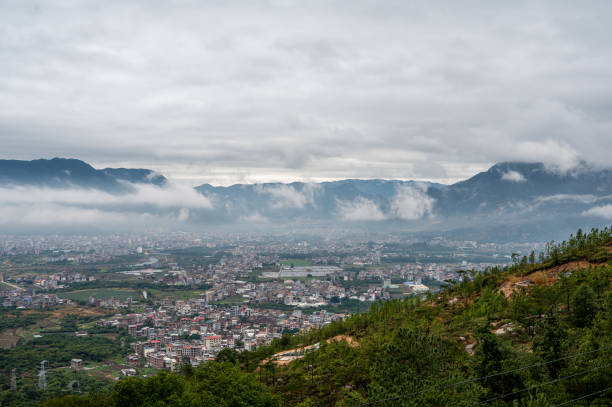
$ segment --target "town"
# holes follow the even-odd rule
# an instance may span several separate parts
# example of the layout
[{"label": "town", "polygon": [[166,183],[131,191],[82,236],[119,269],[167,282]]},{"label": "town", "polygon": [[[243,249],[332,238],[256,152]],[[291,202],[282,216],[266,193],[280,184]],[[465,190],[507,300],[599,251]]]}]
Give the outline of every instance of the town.
[{"label": "town", "polygon": [[[289,239],[283,236],[227,236],[223,238],[189,233],[136,236],[80,236],[0,237],[1,266],[0,281],[0,303],[3,309],[24,313],[36,311],[41,315],[78,312],[92,315],[73,321],[64,315],[59,322],[38,321],[45,329],[35,330],[35,325],[3,332],[8,347],[33,339],[40,341],[50,334],[72,335],[79,339],[121,335],[121,356],[113,358],[111,377],[145,375],[156,369],[175,370],[186,364],[195,366],[213,359],[224,349],[240,352],[254,350],[288,334],[302,333],[367,310],[372,303],[391,299],[425,295],[461,279],[462,270],[482,270],[509,264],[515,254],[541,248],[539,244],[498,244],[448,240],[437,236],[426,241],[392,235],[355,237],[348,239],[309,237]],[[71,368],[84,374],[95,371],[91,362],[74,353]]]}]

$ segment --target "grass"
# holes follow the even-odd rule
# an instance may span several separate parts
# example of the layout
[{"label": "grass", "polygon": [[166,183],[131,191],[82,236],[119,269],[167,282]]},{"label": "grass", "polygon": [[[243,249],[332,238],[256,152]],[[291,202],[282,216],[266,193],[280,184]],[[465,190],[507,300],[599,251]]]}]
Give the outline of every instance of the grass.
[{"label": "grass", "polygon": [[292,265],[296,267],[310,266],[312,264],[311,263],[302,259],[294,259],[288,258],[290,259],[285,259],[279,260],[279,263],[283,265],[290,266]]},{"label": "grass", "polygon": [[97,299],[108,299],[112,297],[123,299],[130,297],[138,300],[138,292],[132,289],[112,288],[97,288],[95,289],[89,289],[69,291],[59,294],[60,297],[68,298],[74,301],[87,301],[91,295]]},{"label": "grass", "polygon": [[241,296],[231,296],[215,303],[218,305],[233,305],[242,304],[249,301],[248,300],[248,299]]},{"label": "grass", "polygon": [[162,299],[167,297],[173,300],[186,300],[199,297],[197,296],[203,293],[207,290],[199,289],[182,289],[170,290],[150,289],[146,289],[148,294],[149,298]]}]

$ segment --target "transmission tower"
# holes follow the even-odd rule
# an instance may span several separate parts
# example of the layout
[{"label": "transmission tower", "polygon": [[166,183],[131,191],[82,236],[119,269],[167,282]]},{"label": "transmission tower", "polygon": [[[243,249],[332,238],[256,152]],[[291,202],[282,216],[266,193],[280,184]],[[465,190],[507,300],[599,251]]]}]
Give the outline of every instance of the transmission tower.
[{"label": "transmission tower", "polygon": [[16,369],[14,367],[11,371],[11,376],[10,387],[11,391],[15,392],[17,389],[16,373]]},{"label": "transmission tower", "polygon": [[38,385],[39,389],[45,390],[47,387],[46,377],[45,366],[46,360],[43,360],[41,363],[39,375],[39,380]]}]

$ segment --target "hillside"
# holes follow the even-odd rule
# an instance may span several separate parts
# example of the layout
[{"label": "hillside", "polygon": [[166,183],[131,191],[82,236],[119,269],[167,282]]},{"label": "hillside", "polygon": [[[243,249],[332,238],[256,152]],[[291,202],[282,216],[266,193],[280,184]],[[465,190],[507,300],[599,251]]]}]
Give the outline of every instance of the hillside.
[{"label": "hillside", "polygon": [[612,401],[612,228],[585,233],[580,232],[559,244],[552,244],[538,259],[535,253],[517,260],[515,265],[504,269],[494,268],[482,273],[465,272],[461,281],[452,281],[446,290],[423,298],[415,297],[374,304],[369,311],[303,334],[285,337],[255,351],[239,353],[227,349],[220,353],[216,361],[196,368],[185,366],[180,374],[159,374],[151,378],[120,380],[112,392],[59,398],[48,401],[45,406],[83,405],[87,406],[202,405],[239,406],[353,406],[370,405],[393,406],[533,406],[548,407],[564,405],[609,406]]},{"label": "hillside", "polygon": [[0,160],[0,185],[13,187],[18,186],[32,186],[54,188],[88,188],[104,190],[110,192],[124,192],[129,190],[125,183],[162,185],[166,183],[166,178],[150,170],[146,169],[108,168],[100,170],[94,168],[87,163],[76,159],[55,158],[51,159],[41,159],[29,161],[15,160]]}]

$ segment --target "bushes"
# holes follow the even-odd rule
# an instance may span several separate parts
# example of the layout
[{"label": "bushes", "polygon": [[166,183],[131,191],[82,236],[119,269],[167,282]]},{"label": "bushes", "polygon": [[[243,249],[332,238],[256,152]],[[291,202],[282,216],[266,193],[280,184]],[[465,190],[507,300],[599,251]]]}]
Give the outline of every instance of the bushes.
[{"label": "bushes", "polygon": [[591,325],[596,312],[596,308],[595,295],[592,289],[586,284],[581,284],[572,297],[571,302],[572,315],[574,324],[578,327],[583,327]]},{"label": "bushes", "polygon": [[194,369],[190,369],[183,375],[161,372],[154,376],[145,379],[141,378],[130,378],[119,381],[112,393],[96,394],[85,396],[67,396],[45,402],[41,406],[48,407],[65,406],[104,407],[177,406],[186,406],[195,407],[213,406],[226,407],[233,406],[280,407],[280,398],[273,395],[267,387],[257,382],[254,376],[242,371],[236,366],[228,363],[211,362]]}]

